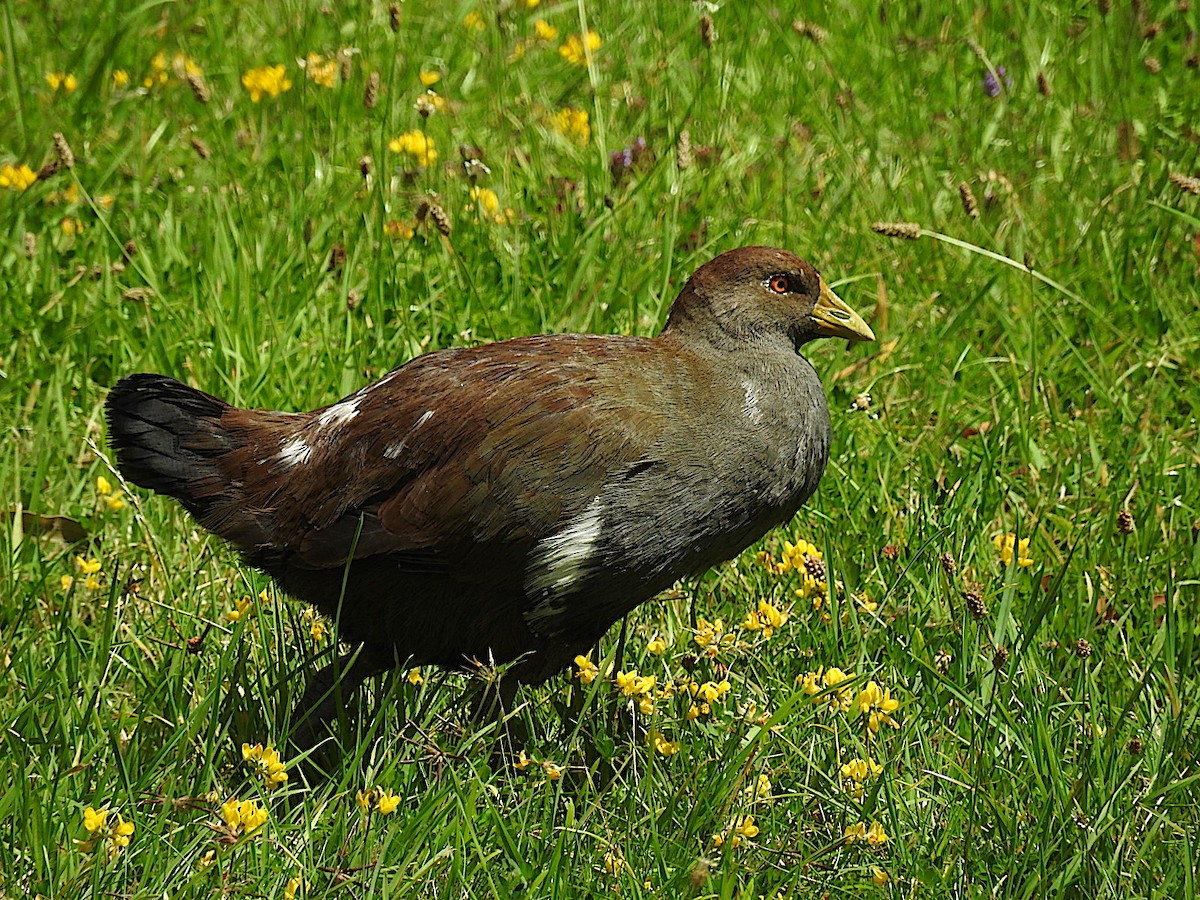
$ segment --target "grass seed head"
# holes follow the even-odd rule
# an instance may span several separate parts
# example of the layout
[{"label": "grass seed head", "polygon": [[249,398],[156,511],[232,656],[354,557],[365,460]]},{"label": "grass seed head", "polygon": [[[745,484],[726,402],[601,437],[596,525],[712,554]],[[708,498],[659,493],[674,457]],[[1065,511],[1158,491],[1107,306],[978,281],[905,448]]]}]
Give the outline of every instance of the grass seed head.
[{"label": "grass seed head", "polygon": [[911,240],[915,240],[921,236],[921,225],[911,222],[876,222],[871,225],[872,230],[879,234],[890,237]]}]

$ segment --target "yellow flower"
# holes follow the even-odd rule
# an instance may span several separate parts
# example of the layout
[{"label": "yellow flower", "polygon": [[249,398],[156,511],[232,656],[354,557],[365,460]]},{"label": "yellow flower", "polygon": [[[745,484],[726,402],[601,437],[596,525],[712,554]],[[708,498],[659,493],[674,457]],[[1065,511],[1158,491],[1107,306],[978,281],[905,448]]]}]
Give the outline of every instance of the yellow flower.
[{"label": "yellow flower", "polygon": [[387,237],[400,240],[411,240],[415,234],[415,229],[410,223],[394,220],[390,220],[384,224],[384,233]]},{"label": "yellow flower", "polygon": [[112,79],[114,87],[119,88],[125,87],[129,83],[130,77],[127,71],[122,69],[117,69],[112,72]]},{"label": "yellow flower", "polygon": [[65,574],[60,577],[60,589],[64,592],[69,591],[74,582],[74,577],[68,574]]},{"label": "yellow flower", "polygon": [[284,64],[251,69],[244,73],[241,80],[243,85],[250,94],[251,102],[259,103],[265,94],[273,98],[291,89],[293,83],[286,77]]},{"label": "yellow flower", "polygon": [[542,761],[541,766],[548,780],[553,781],[559,780],[563,775],[565,768],[549,761]]},{"label": "yellow flower", "polygon": [[108,808],[102,808],[98,810],[88,805],[84,810],[83,824],[85,828],[89,833],[93,833],[105,827],[109,813]]},{"label": "yellow flower", "polygon": [[262,778],[265,787],[268,791],[278,788],[288,779],[285,766],[280,757],[278,752],[273,746],[269,745],[264,748],[261,743],[251,746],[247,743],[243,743],[241,748],[243,760],[252,772]]},{"label": "yellow flower", "polygon": [[1028,567],[1032,565],[1034,560],[1028,555],[1029,539],[1024,538],[1017,542],[1015,533],[997,534],[993,538],[993,544],[996,551],[1000,556],[1003,564],[1007,566],[1013,562],[1015,548],[1018,567]]},{"label": "yellow flower", "polygon": [[60,89],[67,93],[73,92],[77,87],[77,78],[73,73],[54,72],[46,74],[46,80],[52,90],[56,92]]},{"label": "yellow flower", "polygon": [[572,34],[567,37],[566,41],[559,49],[560,54],[570,65],[586,66],[588,61],[588,55],[593,54],[602,47],[602,40],[596,32],[588,30],[586,38],[582,38],[577,34]]},{"label": "yellow flower", "polygon": [[556,40],[559,34],[559,30],[542,19],[539,19],[534,22],[534,30],[537,36],[540,40],[548,42]]},{"label": "yellow flower", "polygon": [[93,558],[89,560],[85,560],[82,556],[75,556],[76,565],[81,573],[87,575],[101,572],[102,566],[98,559]]},{"label": "yellow flower", "polygon": [[551,127],[560,134],[582,147],[590,142],[590,128],[587,111],[566,107],[553,114],[550,120]]},{"label": "yellow flower", "polygon": [[86,228],[86,224],[77,218],[65,217],[60,221],[60,228],[63,233],[70,236],[81,234]]},{"label": "yellow flower", "polygon": [[590,659],[590,654],[588,655],[577,655],[573,661],[578,668],[576,675],[580,680],[582,684],[590,684],[599,676],[599,669]]},{"label": "yellow flower", "polygon": [[95,575],[88,575],[85,581],[85,588],[90,591],[97,591],[101,589],[103,585],[100,579]]},{"label": "yellow flower", "polygon": [[295,900],[296,895],[303,887],[304,883],[302,878],[298,875],[289,879],[284,890],[284,900]]},{"label": "yellow flower", "polygon": [[400,135],[388,143],[389,149],[395,153],[402,153],[412,157],[417,164],[424,168],[429,168],[436,162],[438,154],[431,139],[426,136],[423,132],[415,130]]},{"label": "yellow flower", "polygon": [[872,866],[871,870],[872,872],[871,881],[878,886],[886,886],[890,881],[890,877],[886,871],[877,866]]},{"label": "yellow flower", "polygon": [[19,192],[24,191],[37,181],[37,173],[26,165],[13,166],[9,164],[0,165],[0,187]]},{"label": "yellow flower", "polygon": [[768,775],[764,773],[759,775],[753,788],[753,799],[758,800],[766,800],[770,798],[772,794],[772,784]]},{"label": "yellow flower", "polygon": [[665,654],[667,648],[664,640],[660,637],[656,637],[647,644],[647,652],[655,656],[661,656]]},{"label": "yellow flower", "polygon": [[536,8],[539,4],[541,0],[525,0],[526,8],[531,9]]},{"label": "yellow flower", "polygon": [[802,690],[813,698],[813,703],[826,703],[828,711],[832,713],[849,711],[853,699],[849,688],[838,688],[837,686],[854,677],[853,673],[847,673],[837,668],[825,669],[821,667],[815,671],[806,673],[798,678]]},{"label": "yellow flower", "polygon": [[235,835],[242,833],[248,835],[258,829],[267,821],[268,815],[267,811],[259,807],[255,801],[251,800],[239,801],[236,797],[232,797],[220,806],[220,812],[228,830]]},{"label": "yellow flower", "polygon": [[464,27],[471,31],[480,31],[484,30],[486,26],[482,16],[478,11],[472,11],[465,16],[463,21]]},{"label": "yellow flower", "polygon": [[638,701],[638,707],[640,712],[644,715],[649,716],[654,714],[655,710],[654,701],[652,697],[648,696],[641,696]]},{"label": "yellow flower", "polygon": [[252,602],[251,597],[247,596],[235,601],[235,609],[226,611],[225,615],[225,619],[231,623],[235,623],[243,619],[251,606]]},{"label": "yellow flower", "polygon": [[339,64],[334,58],[325,58],[320,54],[309,52],[302,64],[308,78],[315,83],[326,88],[334,88]]},{"label": "yellow flower", "polygon": [[873,821],[869,827],[862,822],[858,822],[846,827],[844,834],[846,843],[853,843],[857,841],[866,841],[869,845],[874,847],[881,846],[891,840],[879,821]]},{"label": "yellow flower", "polygon": [[324,617],[313,607],[310,606],[305,608],[302,614],[302,621],[308,625],[310,636],[315,642],[320,642],[324,640],[327,635],[328,626]]},{"label": "yellow flower", "polygon": [[677,754],[681,747],[679,741],[669,741],[659,731],[653,731],[649,734],[655,750],[662,755],[667,756],[671,756]]},{"label": "yellow flower", "polygon": [[420,668],[414,668],[407,674],[407,679],[410,684],[414,686],[421,684],[424,680]]},{"label": "yellow flower", "polygon": [[440,72],[431,70],[421,70],[418,75],[420,82],[425,87],[430,87],[440,81],[442,76]]},{"label": "yellow flower", "polygon": [[877,733],[882,724],[888,724],[895,728],[899,728],[899,724],[892,719],[890,714],[896,711],[899,706],[899,702],[890,696],[890,689],[882,689],[873,679],[860,691],[855,701],[855,705],[860,715],[868,715],[868,725],[872,733]]},{"label": "yellow flower", "polygon": [[377,809],[381,815],[391,815],[397,808],[401,799],[398,794],[391,793],[382,789],[377,789],[378,794],[377,803]]},{"label": "yellow flower", "polygon": [[698,718],[699,718],[702,713],[701,708],[695,704],[691,704],[686,714],[686,721],[693,721]]},{"label": "yellow flower", "polygon": [[83,824],[89,835],[88,841],[77,841],[79,848],[85,852],[91,852],[99,842],[110,859],[114,857],[130,844],[134,828],[133,823],[124,821],[118,812],[115,816],[115,824],[110,824],[109,820],[110,810],[106,808],[96,809],[89,806],[84,811]]},{"label": "yellow flower", "polygon": [[700,685],[694,693],[710,704],[724,697],[730,691],[731,687],[729,680],[722,680],[722,682],[716,683],[710,681]]},{"label": "yellow flower", "polygon": [[98,477],[96,482],[97,492],[102,495],[109,495],[112,491],[112,487],[107,478],[102,475]]},{"label": "yellow flower", "polygon": [[470,197],[488,214],[495,213],[499,208],[499,202],[498,197],[494,191],[485,187],[472,187],[470,190]]},{"label": "yellow flower", "polygon": [[[729,830],[731,834],[729,840],[730,849],[735,849],[742,843],[743,838],[750,839],[757,836],[760,832],[752,815],[738,816],[730,825]],[[726,841],[725,833],[717,833],[712,836],[712,841],[715,847],[722,847]]]},{"label": "yellow flower", "polygon": [[628,863],[616,848],[612,848],[605,854],[603,862],[603,870],[608,876],[616,877],[626,871],[633,872]]},{"label": "yellow flower", "polygon": [[513,763],[513,767],[518,771],[523,771],[531,765],[533,764],[533,760],[529,759],[523,749],[522,749],[519,754],[517,761]]},{"label": "yellow flower", "polygon": [[757,611],[749,611],[741,626],[744,630],[761,631],[763,638],[768,639],[772,637],[775,631],[787,621],[788,615],[787,611],[779,609],[766,600],[760,600]]}]

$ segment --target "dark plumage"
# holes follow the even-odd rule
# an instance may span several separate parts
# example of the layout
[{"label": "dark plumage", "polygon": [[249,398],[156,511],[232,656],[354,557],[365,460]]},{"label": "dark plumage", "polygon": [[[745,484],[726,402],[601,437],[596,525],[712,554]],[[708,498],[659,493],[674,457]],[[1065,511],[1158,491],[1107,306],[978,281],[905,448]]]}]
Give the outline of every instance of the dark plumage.
[{"label": "dark plumage", "polygon": [[[329,407],[297,414],[240,409],[164,376],[144,374],[122,378],[107,399],[109,438],[123,475],[131,482],[178,499],[203,527],[230,541],[248,563],[270,575],[285,592],[337,618],[340,637],[365,649],[345,678],[351,688],[369,674],[402,664],[462,667],[476,661],[516,664],[515,680],[539,683],[588,650],[617,619],[676,581],[731,557],[794,514],[815,489],[827,462],[831,426],[823,389],[800,347],[818,336],[872,340],[871,329],[832,293],[812,267],[787,251],[749,246],[721,255],[698,270],[681,290],[659,337],[544,335],[425,354]],[[330,691],[333,667],[317,675],[305,697],[306,709]],[[329,700],[314,717],[329,715]]]}]

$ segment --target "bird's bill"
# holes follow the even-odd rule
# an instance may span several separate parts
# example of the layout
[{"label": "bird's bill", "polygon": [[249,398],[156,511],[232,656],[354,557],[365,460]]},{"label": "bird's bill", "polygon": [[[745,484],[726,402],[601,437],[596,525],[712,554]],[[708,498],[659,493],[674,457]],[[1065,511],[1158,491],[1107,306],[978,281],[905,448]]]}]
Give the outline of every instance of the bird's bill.
[{"label": "bird's bill", "polygon": [[821,279],[821,292],[811,315],[816,325],[817,335],[824,337],[840,337],[855,341],[871,341],[875,339],[874,332],[866,322],[831,289],[825,281]]}]

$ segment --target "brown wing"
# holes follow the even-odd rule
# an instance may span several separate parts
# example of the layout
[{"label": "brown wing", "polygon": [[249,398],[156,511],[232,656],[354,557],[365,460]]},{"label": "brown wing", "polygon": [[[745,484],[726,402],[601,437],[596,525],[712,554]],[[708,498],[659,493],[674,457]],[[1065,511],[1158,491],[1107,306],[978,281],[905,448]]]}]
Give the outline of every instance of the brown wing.
[{"label": "brown wing", "polygon": [[270,514],[273,547],[287,552],[292,563],[314,569],[341,566],[349,559],[392,553],[400,567],[417,571],[451,571],[459,580],[492,579],[507,571],[519,578],[525,555],[536,542],[587,507],[610,473],[635,464],[665,428],[661,405],[632,393],[627,373],[637,370],[658,347],[643,339],[560,335],[529,338],[425,355],[332,406],[307,415],[294,429],[277,431],[269,448],[257,440],[256,458],[245,467],[245,493]]}]

